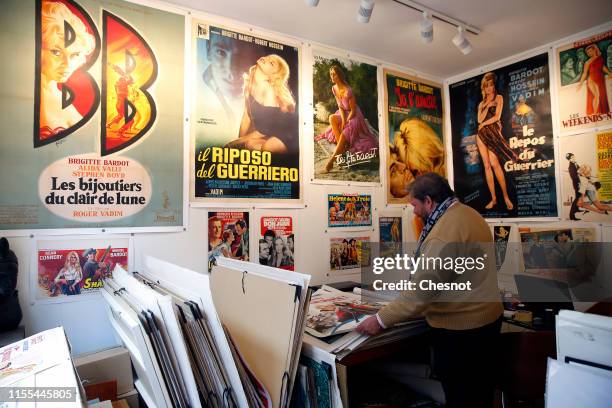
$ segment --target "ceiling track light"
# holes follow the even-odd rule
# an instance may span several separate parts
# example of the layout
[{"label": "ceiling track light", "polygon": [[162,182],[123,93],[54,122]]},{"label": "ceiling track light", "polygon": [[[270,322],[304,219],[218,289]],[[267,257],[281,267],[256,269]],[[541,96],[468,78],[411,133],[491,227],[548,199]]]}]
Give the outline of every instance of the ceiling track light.
[{"label": "ceiling track light", "polygon": [[375,0],[361,0],[361,1],[357,16],[357,21],[360,23],[364,23],[364,24],[369,22],[373,9],[374,8]]},{"label": "ceiling track light", "polygon": [[423,14],[423,18],[420,24],[421,29],[420,31],[421,39],[423,43],[431,43],[433,40],[433,23],[428,12],[424,10]]},{"label": "ceiling track light", "polygon": [[306,4],[312,7],[316,7],[318,5],[319,1],[320,0],[305,0]]},{"label": "ceiling track light", "polygon": [[475,35],[479,35],[481,31],[480,29],[469,24],[467,24],[443,13],[433,10],[421,4],[411,0],[391,0],[394,2],[401,5],[421,13],[427,12],[429,17],[453,26],[456,27],[462,26],[465,30],[465,31]]},{"label": "ceiling track light", "polygon": [[472,45],[466,37],[464,33],[465,29],[461,26],[458,27],[458,32],[452,39],[453,44],[465,55],[469,54],[472,50]]},{"label": "ceiling track light", "polygon": [[420,35],[423,43],[431,43],[433,40],[433,25],[432,18],[453,26],[457,28],[458,32],[452,39],[453,44],[465,55],[469,54],[474,49],[464,33],[469,32],[474,35],[479,35],[481,30],[473,26],[467,24],[452,17],[431,9],[411,0],[393,0],[394,2],[423,14],[423,18],[420,23]]}]

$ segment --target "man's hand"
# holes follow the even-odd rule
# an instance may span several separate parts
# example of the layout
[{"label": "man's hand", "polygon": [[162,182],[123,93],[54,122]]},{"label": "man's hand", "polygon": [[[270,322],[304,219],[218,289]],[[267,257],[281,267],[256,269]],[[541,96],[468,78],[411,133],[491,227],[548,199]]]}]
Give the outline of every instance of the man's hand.
[{"label": "man's hand", "polygon": [[380,325],[376,316],[372,315],[360,323],[356,328],[357,331],[362,334],[374,336],[382,332],[383,328]]}]

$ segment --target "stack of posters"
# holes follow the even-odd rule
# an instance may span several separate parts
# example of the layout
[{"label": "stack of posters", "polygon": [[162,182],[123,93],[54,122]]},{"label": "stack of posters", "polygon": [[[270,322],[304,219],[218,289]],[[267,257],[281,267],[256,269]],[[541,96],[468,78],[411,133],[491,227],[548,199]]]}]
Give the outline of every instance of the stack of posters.
[{"label": "stack of posters", "polygon": [[341,291],[325,285],[313,294],[310,305],[307,318],[305,342],[324,351],[336,354],[340,358],[359,348],[373,347],[390,342],[395,341],[399,338],[411,336],[421,332],[427,326],[422,319],[417,319],[406,324],[384,332],[378,336],[374,337],[360,334],[354,330],[360,323],[368,317],[375,314],[390,301],[391,297],[383,297],[377,298],[367,296],[359,291],[354,293]]},{"label": "stack of posters", "polygon": [[[253,386],[254,395],[260,398],[249,399],[251,406],[288,407],[300,354],[306,314],[310,298],[309,284],[310,276],[275,268],[226,258],[219,258],[211,273],[211,288],[212,298],[220,319],[226,330],[240,362],[239,367],[244,384],[248,378]],[[270,405],[265,405],[263,395],[269,397]],[[258,378],[257,385],[252,381],[252,377]],[[244,316],[248,310],[248,319]],[[262,388],[268,391],[263,393]]]},{"label": "stack of posters", "polygon": [[302,354],[295,381],[294,391],[292,397],[292,406],[301,407],[310,407],[314,406],[336,408],[342,408],[343,404],[340,392],[338,374],[336,368],[336,356],[333,354],[312,346],[305,342],[302,349]]},{"label": "stack of posters", "polygon": [[145,334],[144,338],[148,354],[153,357],[152,364],[158,368],[154,371],[168,407],[202,407],[196,386],[192,367],[187,352],[185,340],[181,331],[172,299],[169,295],[163,295],[153,290],[127,273],[123,268],[117,266],[113,272],[113,277],[106,279],[105,289],[107,293],[120,298],[123,306],[131,308]]},{"label": "stack of posters", "polygon": [[305,407],[318,406],[329,407],[333,406],[333,397],[330,391],[331,380],[333,381],[331,365],[325,362],[320,362],[303,355],[300,360],[296,377],[296,383],[292,397],[294,406],[300,406]]},{"label": "stack of posters", "polygon": [[136,387],[148,406],[159,407],[188,406],[192,407],[213,406],[249,406],[229,341],[212,302],[208,276],[185,269],[145,255],[143,259],[143,271],[129,274],[117,267],[112,278],[107,278],[103,294],[109,306],[111,322],[131,354],[137,376]]}]

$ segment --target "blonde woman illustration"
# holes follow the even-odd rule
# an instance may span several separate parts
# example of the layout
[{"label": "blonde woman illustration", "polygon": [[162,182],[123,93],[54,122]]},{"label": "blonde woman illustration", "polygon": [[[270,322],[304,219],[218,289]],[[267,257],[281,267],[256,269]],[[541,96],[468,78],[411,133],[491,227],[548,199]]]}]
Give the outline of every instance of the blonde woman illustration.
[{"label": "blonde woman illustration", "polygon": [[51,290],[51,296],[56,296],[59,289],[63,295],[76,295],[80,294],[80,283],[83,278],[83,274],[78,254],[74,251],[70,251],[67,256],[64,265],[60,270],[54,280],[53,286]]},{"label": "blonde woman illustration", "polygon": [[444,147],[439,137],[427,123],[419,119],[405,119],[400,125],[399,131],[395,132],[393,143],[390,147],[391,155],[389,169],[389,186],[391,195],[396,198],[401,198],[408,195],[406,188],[416,176],[429,172],[434,172],[444,176],[446,172],[445,163]]},{"label": "blonde woman illustration", "polygon": [[54,1],[43,1],[41,8],[41,30],[42,34],[40,62],[40,95],[41,99],[39,116],[40,138],[45,139],[55,135],[79,122],[83,117],[72,104],[64,106],[65,102],[59,85],[63,86],[77,69],[86,63],[88,55],[94,51],[95,45],[95,38],[87,29],[84,23],[63,3]]},{"label": "blonde woman illustration", "polygon": [[271,54],[258,59],[256,64],[250,68],[244,80],[244,86],[245,108],[240,127],[238,138],[227,144],[227,147],[266,151],[277,153],[297,152],[299,147],[297,118],[296,113],[296,103],[288,85],[290,71],[287,62],[281,57],[275,54]]}]

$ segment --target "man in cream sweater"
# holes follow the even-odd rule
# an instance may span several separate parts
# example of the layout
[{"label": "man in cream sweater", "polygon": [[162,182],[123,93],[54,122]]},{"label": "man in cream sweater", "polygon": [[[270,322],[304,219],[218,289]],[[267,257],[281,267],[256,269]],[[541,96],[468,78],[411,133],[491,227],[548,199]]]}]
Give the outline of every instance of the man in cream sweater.
[{"label": "man in cream sweater", "polygon": [[[425,226],[418,240],[415,257],[451,259],[455,260],[471,258],[482,261],[483,268],[474,268],[469,271],[437,267],[421,268],[412,273],[413,290],[407,290],[373,316],[363,321],[357,329],[361,333],[375,335],[387,328],[404,321],[424,315],[431,328],[434,353],[434,372],[441,382],[445,392],[447,407],[491,407],[494,389],[499,338],[503,308],[501,304],[498,290],[492,237],[489,226],[480,214],[470,207],[458,202],[446,179],[434,173],[427,173],[416,178],[408,189],[415,214],[425,220]],[[451,283],[455,290],[431,290]],[[462,284],[470,290],[456,290],[458,284]]]}]

